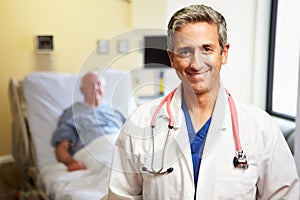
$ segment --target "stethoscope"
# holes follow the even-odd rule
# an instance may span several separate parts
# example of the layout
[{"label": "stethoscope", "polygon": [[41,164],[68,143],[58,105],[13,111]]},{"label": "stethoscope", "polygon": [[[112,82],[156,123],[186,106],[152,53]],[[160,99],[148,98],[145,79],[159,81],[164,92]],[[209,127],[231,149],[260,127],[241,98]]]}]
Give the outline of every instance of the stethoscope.
[{"label": "stethoscope", "polygon": [[[156,109],[152,117],[151,123],[152,145],[152,159],[151,166],[152,170],[149,170],[146,166],[142,167],[142,170],[151,174],[156,175],[162,175],[171,173],[173,171],[173,167],[171,167],[165,170],[163,170],[164,166],[164,158],[166,146],[170,135],[170,131],[174,128],[174,117],[172,113],[170,108],[170,104],[176,90],[176,89],[170,93],[166,96],[165,96]],[[159,170],[155,170],[153,166],[154,154],[154,130],[157,116],[164,104],[166,104],[167,110],[169,117],[168,131],[164,145],[162,154],[161,167]],[[242,149],[239,134],[239,129],[237,112],[235,104],[231,95],[228,91],[229,90],[225,89],[228,99],[231,114],[233,134],[234,136],[236,151],[236,155],[235,155],[233,160],[233,164],[235,168],[242,168],[246,170],[248,167],[248,163],[247,158]]]}]

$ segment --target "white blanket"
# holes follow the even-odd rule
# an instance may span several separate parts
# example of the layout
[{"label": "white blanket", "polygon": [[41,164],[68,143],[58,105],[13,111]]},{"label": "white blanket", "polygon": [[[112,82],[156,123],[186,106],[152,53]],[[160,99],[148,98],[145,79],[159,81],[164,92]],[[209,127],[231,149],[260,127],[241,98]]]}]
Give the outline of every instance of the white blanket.
[{"label": "white blanket", "polygon": [[113,145],[118,135],[119,134],[111,134],[99,137],[75,154],[74,158],[86,165],[87,170],[81,170],[70,172],[68,172],[65,164],[57,163],[45,166],[41,171],[41,175],[40,180],[47,194],[51,199],[60,200],[83,200],[87,199],[92,200],[99,200],[107,194],[107,186],[113,149]]}]

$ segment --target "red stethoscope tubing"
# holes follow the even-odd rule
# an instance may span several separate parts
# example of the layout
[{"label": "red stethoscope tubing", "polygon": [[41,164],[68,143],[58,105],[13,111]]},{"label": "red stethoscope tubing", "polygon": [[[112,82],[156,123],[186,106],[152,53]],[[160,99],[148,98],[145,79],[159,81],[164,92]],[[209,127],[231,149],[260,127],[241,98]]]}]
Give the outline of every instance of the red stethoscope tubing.
[{"label": "red stethoscope tubing", "polygon": [[176,90],[175,88],[173,91],[166,96],[165,96],[156,109],[153,115],[151,122],[151,127],[155,127],[155,123],[158,113],[161,109],[164,104],[167,103],[167,111],[170,119],[169,121],[169,125],[168,125],[171,130],[174,126],[174,118],[170,108],[170,103],[173,97]]},{"label": "red stethoscope tubing", "polygon": [[238,118],[237,112],[235,104],[231,95],[227,89],[225,89],[226,93],[228,96],[228,100],[231,114],[232,124],[233,131],[235,142],[236,147],[236,151],[240,151],[242,150],[241,145],[239,133],[239,129]]},{"label": "red stethoscope tubing", "polygon": [[[231,114],[233,133],[235,141],[236,151],[240,151],[242,150],[241,145],[239,134],[238,116],[237,113],[236,107],[232,97],[228,91],[229,90],[225,89],[227,96],[228,94],[228,100]],[[174,117],[171,111],[170,107],[170,103],[173,97],[176,90],[176,89],[174,90],[166,96],[165,96],[156,109],[153,115],[151,122],[151,127],[155,127],[155,123],[158,113],[166,102],[167,105],[167,111],[170,119],[169,122],[169,127],[171,130],[174,126]]]}]

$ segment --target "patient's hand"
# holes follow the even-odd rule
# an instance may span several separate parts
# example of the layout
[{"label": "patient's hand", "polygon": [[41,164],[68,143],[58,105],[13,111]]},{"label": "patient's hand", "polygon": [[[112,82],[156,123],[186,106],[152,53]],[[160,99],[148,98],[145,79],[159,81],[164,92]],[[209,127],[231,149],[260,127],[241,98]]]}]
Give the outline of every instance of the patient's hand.
[{"label": "patient's hand", "polygon": [[86,169],[86,166],[83,164],[74,159],[69,153],[68,150],[70,146],[70,141],[61,141],[61,142],[57,144],[55,151],[56,156],[58,160],[59,161],[63,163],[67,166],[67,170],[70,171],[81,170]]},{"label": "patient's hand", "polygon": [[68,171],[83,170],[86,169],[85,165],[83,165],[83,164],[79,162],[74,160],[75,161],[68,164],[67,163],[67,167]]}]

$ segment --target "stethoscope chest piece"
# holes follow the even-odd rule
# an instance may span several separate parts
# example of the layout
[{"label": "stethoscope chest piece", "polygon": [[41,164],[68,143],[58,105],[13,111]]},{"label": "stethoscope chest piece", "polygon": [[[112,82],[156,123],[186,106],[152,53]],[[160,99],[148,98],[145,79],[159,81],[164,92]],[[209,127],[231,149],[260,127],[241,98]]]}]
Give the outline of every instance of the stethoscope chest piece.
[{"label": "stethoscope chest piece", "polygon": [[233,162],[234,167],[242,168],[247,169],[248,167],[248,163],[247,159],[246,154],[244,154],[242,150],[241,151],[237,151],[237,155],[234,157]]}]

